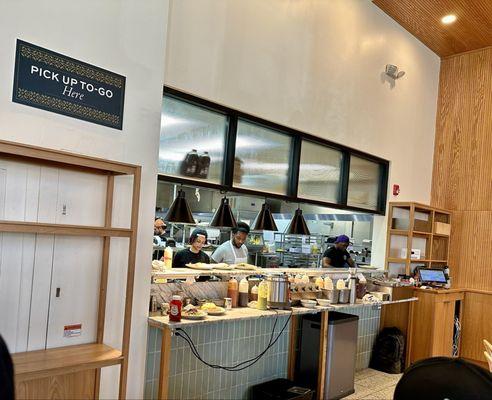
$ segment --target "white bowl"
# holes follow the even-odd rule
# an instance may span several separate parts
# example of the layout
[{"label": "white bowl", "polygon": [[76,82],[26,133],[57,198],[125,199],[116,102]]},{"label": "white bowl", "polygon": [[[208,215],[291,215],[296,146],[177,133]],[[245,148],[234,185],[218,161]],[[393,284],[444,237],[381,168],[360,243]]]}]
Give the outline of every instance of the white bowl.
[{"label": "white bowl", "polygon": [[303,307],[308,308],[315,308],[317,303],[313,300],[301,300],[301,303]]},{"label": "white bowl", "polygon": [[326,299],[317,299],[317,303],[321,306],[326,307],[331,305],[330,300]]}]

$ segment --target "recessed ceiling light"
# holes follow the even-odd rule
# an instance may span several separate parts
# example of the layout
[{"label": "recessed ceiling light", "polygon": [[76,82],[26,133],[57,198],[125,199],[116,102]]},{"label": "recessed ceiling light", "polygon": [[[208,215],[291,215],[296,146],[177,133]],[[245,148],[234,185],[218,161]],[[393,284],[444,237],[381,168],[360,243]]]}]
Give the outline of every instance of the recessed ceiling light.
[{"label": "recessed ceiling light", "polygon": [[442,23],[445,24],[450,24],[456,21],[457,18],[456,15],[452,14],[450,14],[441,18]]}]

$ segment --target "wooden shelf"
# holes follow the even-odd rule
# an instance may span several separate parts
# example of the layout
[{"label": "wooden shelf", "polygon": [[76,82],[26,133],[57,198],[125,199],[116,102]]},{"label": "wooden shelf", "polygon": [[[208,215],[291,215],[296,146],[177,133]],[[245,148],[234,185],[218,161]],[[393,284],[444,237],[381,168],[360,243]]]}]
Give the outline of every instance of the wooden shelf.
[{"label": "wooden shelf", "polygon": [[46,223],[10,221],[0,220],[0,232],[20,233],[43,234],[69,235],[74,236],[119,237],[130,237],[133,230],[121,228],[112,228],[76,225],[52,224]]},{"label": "wooden shelf", "polygon": [[432,233],[430,232],[417,231],[413,231],[413,235],[419,235],[428,236],[432,236]]},{"label": "wooden shelf", "polygon": [[405,230],[391,229],[390,232],[390,234],[394,235],[403,236],[408,236],[409,234],[409,232]]},{"label": "wooden shelf", "polygon": [[413,263],[417,263],[422,262],[424,263],[431,262],[431,260],[427,259],[410,259],[410,262]]},{"label": "wooden shelf", "polygon": [[44,350],[16,353],[12,355],[14,365],[16,382],[24,381],[71,373],[79,371],[104,367],[122,363],[123,357],[121,351],[115,349],[103,344],[92,343]]},{"label": "wooden shelf", "polygon": [[449,261],[445,260],[431,260],[431,262],[436,263],[446,263]]},{"label": "wooden shelf", "polygon": [[441,238],[447,238],[451,237],[449,235],[441,234],[433,233],[433,236]]},{"label": "wooden shelf", "polygon": [[402,258],[388,258],[388,262],[393,263],[405,263],[406,261],[406,259]]},{"label": "wooden shelf", "polygon": [[39,164],[72,169],[78,169],[87,170],[88,172],[97,173],[119,175],[134,175],[137,166],[119,162],[81,155],[70,153],[68,152],[27,145],[6,141],[0,141],[0,157],[5,158],[12,159],[24,162],[29,161]]}]

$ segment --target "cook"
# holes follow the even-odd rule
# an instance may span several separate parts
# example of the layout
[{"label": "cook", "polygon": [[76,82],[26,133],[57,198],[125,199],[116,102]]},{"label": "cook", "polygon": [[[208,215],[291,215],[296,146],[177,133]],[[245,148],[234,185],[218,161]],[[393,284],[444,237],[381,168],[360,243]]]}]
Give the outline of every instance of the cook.
[{"label": "cook", "polygon": [[196,228],[191,234],[189,240],[190,247],[179,251],[174,255],[172,266],[174,268],[184,268],[188,264],[204,263],[209,264],[210,262],[210,258],[202,249],[207,241],[207,231],[200,228]]},{"label": "cook", "polygon": [[211,256],[212,260],[216,263],[225,263],[230,264],[247,263],[248,255],[248,250],[244,243],[246,242],[250,229],[249,225],[243,222],[239,222],[236,227],[232,229],[232,238],[220,245]]},{"label": "cook", "polygon": [[335,245],[329,248],[324,252],[322,260],[323,266],[325,268],[339,268],[356,267],[354,262],[347,250],[350,243],[349,237],[345,235],[341,235],[336,238]]}]

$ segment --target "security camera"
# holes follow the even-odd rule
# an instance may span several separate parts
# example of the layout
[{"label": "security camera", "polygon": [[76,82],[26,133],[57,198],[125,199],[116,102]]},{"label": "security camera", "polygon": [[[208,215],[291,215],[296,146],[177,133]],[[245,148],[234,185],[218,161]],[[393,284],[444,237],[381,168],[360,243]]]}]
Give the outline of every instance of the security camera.
[{"label": "security camera", "polygon": [[394,65],[390,64],[387,64],[386,67],[385,71],[386,75],[387,75],[393,79],[398,79],[404,76],[405,75],[405,71],[398,71],[398,67]]}]

